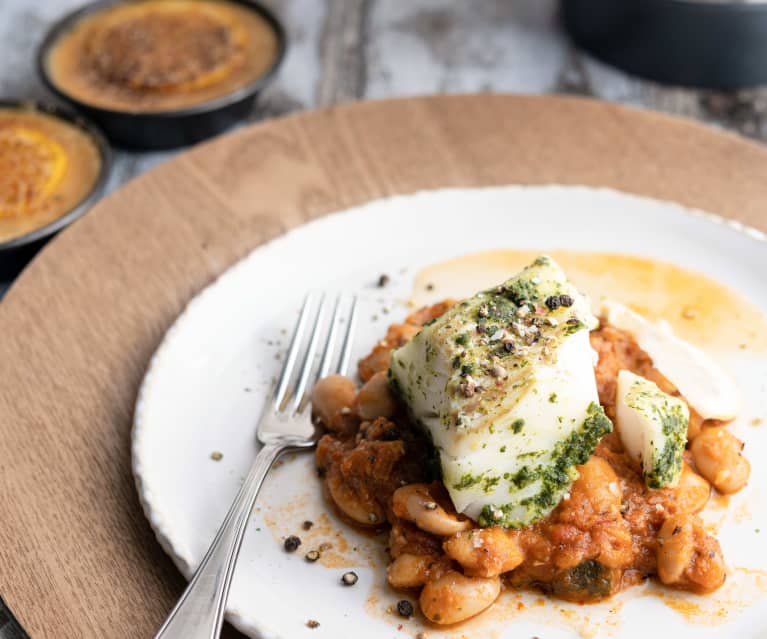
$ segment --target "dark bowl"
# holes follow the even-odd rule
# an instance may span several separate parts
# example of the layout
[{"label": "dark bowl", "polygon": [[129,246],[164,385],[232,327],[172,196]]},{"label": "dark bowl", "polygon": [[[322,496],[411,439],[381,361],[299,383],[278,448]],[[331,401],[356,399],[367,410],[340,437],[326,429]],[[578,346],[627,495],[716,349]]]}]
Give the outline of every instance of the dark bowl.
[{"label": "dark bowl", "polygon": [[59,37],[84,17],[107,7],[123,4],[125,0],[101,0],[87,5],[65,16],[50,29],[38,50],[37,59],[38,73],[49,90],[81,111],[100,126],[108,138],[117,146],[135,149],[164,149],[175,148],[195,143],[216,135],[247,118],[259,93],[274,77],[284,57],[287,44],[287,36],[281,24],[271,12],[261,5],[249,0],[229,0],[257,12],[270,25],[277,37],[277,53],[271,66],[260,76],[248,84],[221,97],[188,107],[170,111],[139,113],[114,110],[88,104],[70,96],[54,84],[48,75],[45,63],[48,53]]},{"label": "dark bowl", "polygon": [[562,15],[566,29],[579,46],[608,63],[640,76],[664,83],[724,90],[729,90],[767,83],[767,3],[748,4],[729,2],[700,2],[692,0],[562,0]]},{"label": "dark bowl", "polygon": [[109,145],[100,130],[82,117],[65,108],[55,105],[33,101],[9,100],[0,99],[0,108],[17,108],[34,110],[60,119],[72,124],[90,136],[98,148],[101,164],[98,176],[89,193],[73,208],[48,224],[23,235],[4,241],[0,241],[0,250],[3,262],[9,261],[14,254],[23,252],[21,247],[29,247],[34,244],[41,245],[44,240],[82,216],[102,195],[111,166],[112,154]]}]

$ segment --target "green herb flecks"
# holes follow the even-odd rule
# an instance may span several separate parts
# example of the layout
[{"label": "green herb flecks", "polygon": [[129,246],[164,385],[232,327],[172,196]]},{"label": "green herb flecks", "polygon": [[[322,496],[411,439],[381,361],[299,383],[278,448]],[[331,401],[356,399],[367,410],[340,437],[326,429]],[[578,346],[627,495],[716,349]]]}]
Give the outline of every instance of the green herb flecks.
[{"label": "green herb flecks", "polygon": [[453,488],[457,490],[462,490],[470,488],[478,484],[483,481],[485,472],[475,475],[470,474],[472,473],[467,473],[461,476],[460,480],[457,483],[453,484]]},{"label": "green herb flecks", "polygon": [[525,420],[521,418],[517,418],[512,422],[510,427],[513,432],[517,434],[521,432],[525,425]]},{"label": "green herb flecks", "polygon": [[686,447],[688,424],[689,420],[685,415],[680,405],[671,406],[665,405],[663,410],[653,406],[656,413],[662,420],[662,432],[667,438],[660,453],[653,461],[653,468],[652,472],[644,474],[644,479],[647,486],[654,489],[670,486],[680,474],[682,469],[683,453]]},{"label": "green herb flecks", "polygon": [[587,416],[580,427],[563,440],[557,443],[548,461],[531,470],[526,466],[515,474],[507,477],[510,483],[524,487],[537,482],[541,485],[537,493],[520,501],[499,505],[485,505],[477,522],[482,526],[500,525],[506,527],[518,528],[529,524],[548,514],[559,502],[562,496],[577,476],[576,466],[585,463],[591,456],[601,438],[612,429],[612,424],[600,406],[592,401],[587,410]]}]

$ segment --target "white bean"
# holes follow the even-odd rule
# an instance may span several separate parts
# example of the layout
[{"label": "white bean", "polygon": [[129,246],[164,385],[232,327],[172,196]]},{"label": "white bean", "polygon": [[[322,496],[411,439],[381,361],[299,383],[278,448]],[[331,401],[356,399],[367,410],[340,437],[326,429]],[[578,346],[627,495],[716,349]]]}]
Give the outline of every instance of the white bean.
[{"label": "white bean", "polygon": [[396,558],[388,567],[388,580],[390,585],[396,588],[408,588],[419,587],[425,584],[428,579],[428,573],[430,564],[434,561],[432,557],[428,555],[420,555],[405,553]]},{"label": "white bean", "polygon": [[421,593],[419,601],[422,612],[429,620],[437,624],[454,624],[474,616],[489,607],[496,599],[500,592],[500,577],[485,578],[477,577],[467,577],[456,571],[451,570],[446,572],[435,580],[427,582]]},{"label": "white bean", "polygon": [[387,372],[378,372],[369,379],[360,390],[356,398],[356,410],[361,419],[366,420],[373,420],[379,417],[389,418],[395,413],[396,405],[388,385],[387,376]]},{"label": "white bean", "polygon": [[660,530],[658,536],[657,563],[658,576],[663,583],[669,585],[677,584],[681,581],[685,570],[692,560],[694,551],[694,534],[692,522],[687,515],[677,515],[666,520]]},{"label": "white bean", "polygon": [[720,546],[717,540],[706,532],[703,522],[698,515],[677,515],[666,520],[660,530],[658,536],[657,565],[658,575],[663,583],[700,593],[713,591],[722,585],[726,576],[726,570]]},{"label": "white bean", "polygon": [[493,577],[512,570],[521,564],[524,560],[524,554],[519,542],[519,535],[518,531],[495,527],[481,528],[459,533],[446,540],[443,545],[446,554],[461,565],[465,573],[470,576]]},{"label": "white bean", "polygon": [[313,388],[311,397],[312,411],[322,422],[326,428],[337,432],[346,430],[345,419],[350,412],[355,400],[356,391],[354,383],[351,379],[340,375],[331,375],[318,381]]},{"label": "white bean", "polygon": [[711,486],[707,481],[696,472],[684,461],[679,481],[675,487],[664,489],[674,497],[667,506],[670,512],[677,514],[691,514],[700,512],[705,506],[710,496]]},{"label": "white bean", "polygon": [[714,485],[718,491],[724,494],[735,493],[745,486],[750,475],[750,462],[742,455],[743,443],[724,427],[707,427],[702,430],[692,442],[691,449],[696,466],[701,475]]},{"label": "white bean", "polygon": [[473,527],[468,519],[461,519],[443,509],[430,494],[428,484],[411,484],[397,489],[392,496],[392,509],[397,516],[415,523],[418,527],[427,532],[441,536],[449,536]]},{"label": "white bean", "polygon": [[376,500],[371,497],[358,494],[344,479],[334,465],[328,473],[326,483],[331,497],[339,509],[347,516],[359,524],[368,526],[373,525],[379,525],[385,520],[386,514]]}]

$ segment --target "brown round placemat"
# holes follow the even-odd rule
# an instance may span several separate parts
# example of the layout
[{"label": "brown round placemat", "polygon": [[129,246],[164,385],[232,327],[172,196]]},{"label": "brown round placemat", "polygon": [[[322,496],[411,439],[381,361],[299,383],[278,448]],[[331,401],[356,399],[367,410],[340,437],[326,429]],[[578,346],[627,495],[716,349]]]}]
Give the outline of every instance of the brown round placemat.
[{"label": "brown round placemat", "polygon": [[170,323],[192,296],[251,248],[309,219],[379,197],[437,187],[553,183],[607,186],[710,210],[767,231],[767,150],[739,138],[679,119],[576,98],[485,96],[424,98],[355,104],[263,123],[204,144],[136,180],[97,205],[92,212],[49,244],[17,281],[0,306],[0,593],[33,638],[77,639],[151,636],[183,587],[182,579],[160,549],[141,513],[131,476],[129,443],[133,402],[146,364]]}]

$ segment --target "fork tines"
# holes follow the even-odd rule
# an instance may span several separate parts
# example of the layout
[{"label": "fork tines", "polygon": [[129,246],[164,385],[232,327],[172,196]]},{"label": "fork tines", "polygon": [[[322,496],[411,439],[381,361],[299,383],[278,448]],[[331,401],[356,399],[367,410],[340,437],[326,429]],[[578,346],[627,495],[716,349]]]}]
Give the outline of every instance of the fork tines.
[{"label": "fork tines", "polygon": [[[326,326],[325,318],[328,313],[330,303],[326,294],[319,294],[319,301],[315,303],[316,294],[310,292],[305,299],[275,391],[273,399],[273,410],[294,413],[302,412],[306,404],[307,390],[320,378],[327,376],[332,371],[345,376],[349,369],[357,311],[357,295],[352,296],[350,301],[345,300],[343,294],[336,296],[329,327]],[[325,347],[318,367],[315,367],[315,358],[321,337],[326,332]],[[339,357],[335,355],[335,346],[345,317],[346,327]],[[294,374],[297,362],[303,351],[303,357],[300,369]],[[314,316],[313,327],[309,330],[310,316]],[[304,333],[311,330],[307,341]],[[348,312],[344,314],[343,309],[348,307]]]}]

